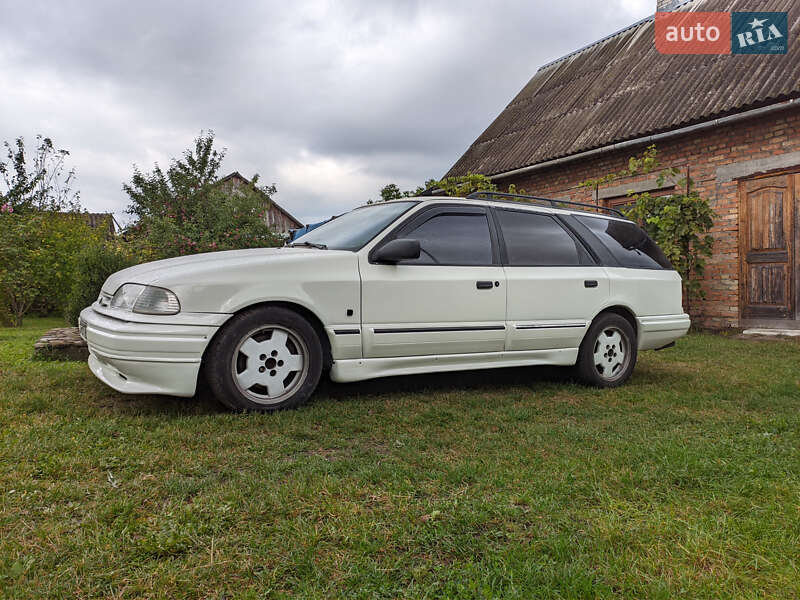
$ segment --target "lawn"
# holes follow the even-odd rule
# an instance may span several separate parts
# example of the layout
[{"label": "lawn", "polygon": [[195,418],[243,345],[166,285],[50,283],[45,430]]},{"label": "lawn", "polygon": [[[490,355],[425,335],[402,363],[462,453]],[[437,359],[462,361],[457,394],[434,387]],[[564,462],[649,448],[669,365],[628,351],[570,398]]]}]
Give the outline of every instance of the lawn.
[{"label": "lawn", "polygon": [[30,319],[22,330],[0,329],[0,592],[3,597],[246,598],[279,597],[638,598],[800,598],[800,342],[744,340],[696,333],[664,352],[643,354],[629,386],[603,392],[575,385],[560,370],[522,369],[389,379],[348,385],[325,385],[305,408],[271,415],[231,415],[207,400],[120,396],[96,381],[85,364],[31,361],[32,342],[55,320]]}]

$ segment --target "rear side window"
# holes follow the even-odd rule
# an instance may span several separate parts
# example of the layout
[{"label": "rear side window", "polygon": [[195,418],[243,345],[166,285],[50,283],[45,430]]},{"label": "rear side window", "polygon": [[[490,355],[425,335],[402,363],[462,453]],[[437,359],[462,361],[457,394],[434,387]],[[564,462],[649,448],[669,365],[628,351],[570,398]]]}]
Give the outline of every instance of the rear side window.
[{"label": "rear side window", "polygon": [[593,263],[584,248],[551,216],[538,213],[495,209],[497,215],[505,243],[509,266],[572,266]]},{"label": "rear side window", "polygon": [[576,218],[591,230],[609,250],[622,266],[632,268],[665,269],[674,269],[662,251],[640,227],[633,223],[629,222],[585,216],[580,216]]},{"label": "rear side window", "polygon": [[419,240],[421,249],[420,259],[403,261],[401,264],[413,264],[477,266],[493,264],[492,245],[487,216],[483,213],[454,214],[444,213],[433,217],[401,237]]}]

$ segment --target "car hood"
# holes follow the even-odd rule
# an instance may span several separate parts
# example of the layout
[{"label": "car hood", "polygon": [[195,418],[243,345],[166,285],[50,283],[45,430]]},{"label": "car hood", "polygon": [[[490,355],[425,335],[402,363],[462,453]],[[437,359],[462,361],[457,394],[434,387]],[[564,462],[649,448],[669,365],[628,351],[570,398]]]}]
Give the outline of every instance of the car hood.
[{"label": "car hood", "polygon": [[140,283],[154,285],[161,283],[180,273],[191,272],[201,269],[205,271],[217,269],[223,269],[227,266],[246,264],[256,264],[272,259],[278,259],[281,252],[296,253],[300,248],[252,248],[247,250],[229,250],[222,252],[209,252],[187,256],[180,256],[141,264],[118,271],[109,277],[103,285],[103,291],[110,294],[116,292],[123,283]]},{"label": "car hood", "polygon": [[226,251],[194,255],[152,262],[125,269],[112,275],[103,286],[104,293],[113,294],[123,283],[134,283],[164,287],[174,292],[178,298],[182,313],[212,313],[233,314],[246,307],[267,301],[297,304],[315,313],[324,323],[341,320],[346,311],[358,309],[360,301],[360,280],[357,254],[351,251],[339,250],[322,250],[304,247],[285,247]]},{"label": "car hood", "polygon": [[240,277],[254,277],[268,269],[292,270],[299,263],[322,263],[348,255],[355,261],[354,252],[284,247],[282,248],[261,248],[214,252],[178,257],[145,263],[128,268],[115,273],[106,280],[102,287],[104,293],[113,294],[123,283],[137,283],[169,287],[194,283],[230,280],[231,274],[236,274]]}]

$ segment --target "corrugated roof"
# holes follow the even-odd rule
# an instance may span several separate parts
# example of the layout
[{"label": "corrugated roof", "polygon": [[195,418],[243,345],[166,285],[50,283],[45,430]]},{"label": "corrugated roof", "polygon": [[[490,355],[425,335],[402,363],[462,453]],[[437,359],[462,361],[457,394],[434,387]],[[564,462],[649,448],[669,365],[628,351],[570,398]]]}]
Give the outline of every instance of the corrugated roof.
[{"label": "corrugated roof", "polygon": [[691,0],[679,7],[680,12],[752,11],[789,12],[789,45],[787,55],[661,55],[655,48],[654,17],[649,18],[542,67],[450,170],[446,176],[463,175],[470,172],[492,175],[636,138],[671,130],[800,96],[800,23],[796,0],[760,0],[755,8],[751,0]]}]

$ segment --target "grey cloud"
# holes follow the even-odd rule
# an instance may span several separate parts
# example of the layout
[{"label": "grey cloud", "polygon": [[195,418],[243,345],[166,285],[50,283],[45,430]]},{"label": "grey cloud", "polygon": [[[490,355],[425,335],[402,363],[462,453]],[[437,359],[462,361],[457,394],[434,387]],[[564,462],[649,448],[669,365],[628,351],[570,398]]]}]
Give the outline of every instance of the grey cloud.
[{"label": "grey cloud", "polygon": [[[44,132],[72,151],[84,204],[91,209],[123,212],[126,200],[120,188],[135,162],[145,169],[180,153],[202,129],[214,129],[229,151],[224,169],[261,174],[263,181],[278,184],[278,201],[305,220],[353,207],[378,193],[371,186],[391,181],[410,186],[443,173],[543,63],[631,23],[648,12],[648,3],[627,0],[605,3],[587,0],[556,3],[524,2],[338,2],[262,2],[241,0],[235,3],[203,2],[33,2],[6,6],[0,26],[0,84],[9,92],[0,97],[0,138]],[[337,185],[336,170],[351,183]]]}]

